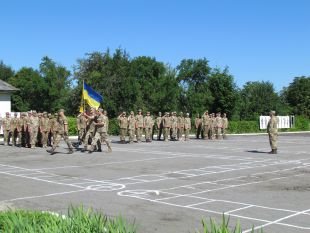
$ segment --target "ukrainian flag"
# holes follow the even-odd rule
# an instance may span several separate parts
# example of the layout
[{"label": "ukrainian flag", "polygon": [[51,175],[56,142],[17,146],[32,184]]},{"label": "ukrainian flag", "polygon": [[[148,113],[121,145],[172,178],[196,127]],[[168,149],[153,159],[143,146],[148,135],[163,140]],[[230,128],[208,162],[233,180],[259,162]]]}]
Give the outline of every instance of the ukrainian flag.
[{"label": "ukrainian flag", "polygon": [[98,109],[103,99],[103,97],[92,89],[91,87],[84,82],[83,87],[83,98],[88,104],[90,106],[96,109]]}]

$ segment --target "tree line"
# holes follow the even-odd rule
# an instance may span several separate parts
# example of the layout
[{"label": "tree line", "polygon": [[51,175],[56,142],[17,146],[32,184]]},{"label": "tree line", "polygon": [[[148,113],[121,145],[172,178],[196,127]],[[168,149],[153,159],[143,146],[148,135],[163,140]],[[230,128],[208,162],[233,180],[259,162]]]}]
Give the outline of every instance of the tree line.
[{"label": "tree line", "polygon": [[68,116],[77,114],[80,106],[83,80],[103,96],[102,107],[108,111],[110,117],[115,117],[122,111],[136,111],[140,108],[144,111],[149,111],[153,113],[169,111],[179,111],[188,112],[195,115],[209,109],[209,112],[226,112],[230,119],[239,120],[255,120],[260,115],[266,115],[271,109],[276,110],[279,115],[295,114],[310,117],[310,77],[303,76],[294,78],[290,85],[277,93],[272,83],[268,81],[247,82],[241,89],[236,85],[234,78],[227,68],[212,68],[206,58],[196,59],[183,59],[178,66],[172,67],[149,56],[140,56],[132,58],[124,49],[116,49],[112,54],[109,49],[103,52],[94,52],[87,54],[74,65],[72,73],[65,67],[57,63],[47,56],[42,58],[39,68],[25,67],[15,71],[9,66],[0,61],[0,79],[7,82],[21,90],[12,95],[12,107],[13,111],[23,112],[32,109],[39,111],[55,112],[60,108],[66,108]]}]

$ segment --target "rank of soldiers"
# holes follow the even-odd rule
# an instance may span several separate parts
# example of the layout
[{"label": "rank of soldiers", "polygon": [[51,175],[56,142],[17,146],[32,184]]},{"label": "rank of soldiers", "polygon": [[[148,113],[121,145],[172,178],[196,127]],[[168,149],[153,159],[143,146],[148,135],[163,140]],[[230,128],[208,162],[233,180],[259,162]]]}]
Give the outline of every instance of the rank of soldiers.
[{"label": "rank of soldiers", "polygon": [[[12,118],[10,113],[6,113],[6,117],[2,119],[2,125],[4,136],[4,145],[9,145],[9,141],[14,146],[28,147],[33,149],[39,146],[46,148],[50,145],[51,149],[47,152],[54,154],[57,147],[61,139],[65,141],[69,149],[69,153],[73,153],[73,146],[68,137],[68,122],[63,109],[54,114],[48,114],[47,112],[39,113],[35,111],[31,111],[27,113],[21,113],[19,117],[16,112]],[[136,116],[132,110],[129,116],[126,116],[126,112],[123,112],[117,117],[120,131],[120,143],[126,143],[126,136],[129,135],[129,143],[137,142],[141,142],[143,134],[145,135],[145,142],[151,142],[154,138],[154,134],[157,133],[157,140],[159,141],[163,138],[164,141],[188,141],[191,128],[191,120],[189,113],[183,114],[181,111],[178,115],[176,112],[166,112],[163,116],[160,111],[154,120],[149,111],[144,117],[140,108]],[[107,153],[112,151],[108,134],[109,118],[108,120],[107,112],[102,109],[93,109],[88,113],[84,112],[77,116],[78,143],[76,146],[83,145],[82,151],[89,151],[90,153],[96,150],[101,152],[101,143],[107,144]],[[202,138],[209,140],[226,138],[226,131],[228,127],[228,122],[225,112],[222,117],[220,113],[214,114],[209,114],[207,110],[200,118],[199,114],[195,119],[196,138]]]}]

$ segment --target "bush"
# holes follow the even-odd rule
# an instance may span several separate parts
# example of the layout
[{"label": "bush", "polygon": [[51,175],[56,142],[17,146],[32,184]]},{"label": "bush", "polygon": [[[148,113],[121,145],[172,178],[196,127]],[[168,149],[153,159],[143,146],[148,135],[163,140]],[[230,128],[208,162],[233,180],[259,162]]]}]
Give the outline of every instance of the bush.
[{"label": "bush", "polygon": [[67,216],[63,217],[52,213],[36,211],[18,210],[9,210],[4,212],[0,212],[0,232],[22,232],[55,233],[55,232],[62,233],[94,233],[92,232],[101,233],[135,233],[136,229],[135,224],[127,224],[125,220],[121,217],[118,217],[114,219],[109,219],[104,215],[91,209],[84,210],[83,206],[77,207],[73,207],[69,207]]},{"label": "bush", "polygon": [[76,136],[77,134],[77,118],[75,117],[67,117],[69,130],[69,135],[72,136]]},{"label": "bush", "polygon": [[230,121],[229,124],[228,133],[234,133],[238,134],[239,133],[253,133],[262,132],[259,128],[259,122],[257,121]]},{"label": "bush", "polygon": [[294,130],[301,131],[305,131],[310,130],[310,124],[309,119],[303,116],[296,116],[295,119],[295,124],[293,128],[291,129]]}]

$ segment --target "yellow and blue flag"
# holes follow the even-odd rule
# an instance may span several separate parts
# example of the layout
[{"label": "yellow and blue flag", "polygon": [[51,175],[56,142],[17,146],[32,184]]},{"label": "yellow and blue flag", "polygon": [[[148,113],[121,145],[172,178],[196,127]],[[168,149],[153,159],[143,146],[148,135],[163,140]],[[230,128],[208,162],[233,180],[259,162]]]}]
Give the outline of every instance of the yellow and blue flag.
[{"label": "yellow and blue flag", "polygon": [[87,102],[89,106],[94,108],[97,109],[99,108],[101,101],[102,103],[103,97],[101,95],[96,92],[88,85],[84,82],[83,87],[83,91],[82,96],[83,94],[83,99]]}]

